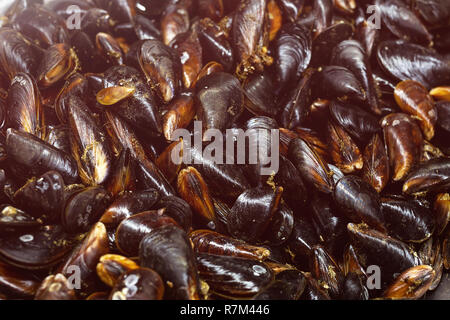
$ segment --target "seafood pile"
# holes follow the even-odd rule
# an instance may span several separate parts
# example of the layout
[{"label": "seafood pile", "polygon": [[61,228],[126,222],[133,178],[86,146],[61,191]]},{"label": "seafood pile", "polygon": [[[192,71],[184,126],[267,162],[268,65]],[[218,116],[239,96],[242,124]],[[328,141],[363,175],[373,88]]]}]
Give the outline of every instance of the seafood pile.
[{"label": "seafood pile", "polygon": [[[419,299],[438,294],[443,285],[449,286],[450,236],[450,0],[57,0],[46,3],[41,0],[15,0],[0,22],[0,299],[73,300],[245,299],[316,300]],[[247,137],[246,152],[255,146],[269,154],[279,144],[279,169],[269,174],[261,170],[267,163],[259,157],[252,163],[217,163],[205,151],[178,138],[176,132],[184,128],[193,138],[197,121],[203,130],[214,129],[221,134],[252,129],[280,133],[276,140],[269,134]],[[190,163],[173,161],[174,152],[194,160]],[[200,135],[200,147],[212,140]]]}]

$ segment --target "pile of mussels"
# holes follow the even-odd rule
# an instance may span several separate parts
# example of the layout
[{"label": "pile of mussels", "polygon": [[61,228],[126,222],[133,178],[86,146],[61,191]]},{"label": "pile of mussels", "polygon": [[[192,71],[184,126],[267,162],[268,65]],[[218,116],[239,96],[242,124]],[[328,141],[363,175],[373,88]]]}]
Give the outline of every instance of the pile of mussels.
[{"label": "pile of mussels", "polygon": [[[16,0],[1,19],[0,38],[0,204],[0,299],[8,299],[360,299],[418,299],[437,292],[448,279],[450,264],[450,61],[450,0],[263,0],[58,0],[47,3],[37,0]],[[279,171],[262,175],[263,160],[244,164],[219,164],[204,156],[200,150],[173,138],[176,129],[185,129],[194,135],[194,120],[202,121],[202,129],[279,131],[279,140],[272,142],[272,135],[257,135],[258,146],[270,150],[274,143],[280,144]],[[173,149],[196,160],[191,164],[178,164],[172,161]]]}]

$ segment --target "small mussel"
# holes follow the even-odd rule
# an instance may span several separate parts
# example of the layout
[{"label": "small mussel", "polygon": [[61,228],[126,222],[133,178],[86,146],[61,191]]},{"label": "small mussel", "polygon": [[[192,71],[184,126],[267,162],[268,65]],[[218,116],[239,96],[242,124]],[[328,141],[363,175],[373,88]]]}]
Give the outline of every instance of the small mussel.
[{"label": "small mussel", "polygon": [[114,287],[121,275],[126,272],[132,270],[140,268],[134,261],[130,259],[120,255],[114,254],[106,254],[101,257],[96,267],[97,274],[100,279],[106,284],[111,287]]},{"label": "small mussel", "polygon": [[123,273],[114,286],[109,297],[110,300],[161,300],[164,296],[164,284],[162,278],[153,270],[146,268],[138,268]]},{"label": "small mussel", "polygon": [[449,179],[450,160],[447,158],[438,158],[436,159],[432,159],[420,165],[407,176],[403,185],[403,192],[407,194],[419,194],[421,193],[445,191],[448,187]]},{"label": "small mussel", "polygon": [[237,257],[212,255],[204,253],[198,253],[196,259],[200,278],[208,284],[211,291],[229,298],[239,298],[248,297],[254,295],[269,284],[273,279],[274,275],[270,268],[266,265],[253,259],[248,259]]},{"label": "small mussel", "polygon": [[384,293],[384,297],[388,299],[418,299],[422,297],[427,291],[430,287],[435,276],[435,272],[431,266],[425,265],[419,265],[406,270],[388,287]]}]

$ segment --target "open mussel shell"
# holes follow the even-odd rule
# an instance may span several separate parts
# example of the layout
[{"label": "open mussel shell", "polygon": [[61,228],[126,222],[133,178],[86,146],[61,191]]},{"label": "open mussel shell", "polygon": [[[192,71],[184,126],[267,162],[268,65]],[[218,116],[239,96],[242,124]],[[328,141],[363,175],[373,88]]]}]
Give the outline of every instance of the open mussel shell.
[{"label": "open mussel shell", "polygon": [[195,300],[199,299],[199,284],[198,273],[194,253],[187,235],[181,228],[173,225],[169,225],[155,229],[145,236],[141,242],[139,258],[141,266],[155,270],[162,278],[165,284],[165,297],[169,299],[182,299]]},{"label": "open mussel shell", "polygon": [[17,162],[29,168],[34,175],[40,175],[52,170],[58,171],[63,177],[66,183],[70,183],[75,182],[78,178],[78,172],[75,160],[67,154],[59,150],[29,133],[21,132],[11,128],[7,129],[6,146],[9,158],[13,159]]},{"label": "open mussel shell", "polygon": [[39,283],[29,271],[25,271],[14,267],[0,261],[0,290],[6,297],[10,298],[30,298],[35,295],[36,291],[39,287]]},{"label": "open mussel shell", "polygon": [[35,177],[27,181],[27,183],[15,192],[13,200],[18,205],[23,208],[34,217],[39,218],[44,216],[46,220],[53,221],[58,221],[61,213],[62,207],[64,205],[65,195],[64,191],[65,185],[63,178],[57,171],[50,171],[37,178]]},{"label": "open mussel shell", "polygon": [[128,256],[138,256],[139,252],[139,245],[144,236],[153,230],[163,226],[170,225],[178,226],[175,220],[164,214],[165,209],[161,209],[159,210],[147,211],[136,214],[122,221],[119,225],[116,230],[115,240],[117,248]]},{"label": "open mussel shell", "polygon": [[12,235],[4,235],[0,237],[0,257],[9,264],[26,269],[46,269],[60,262],[64,257],[71,250],[75,243],[74,237],[66,234],[61,226],[44,226],[37,229]]},{"label": "open mussel shell", "polygon": [[410,242],[422,242],[428,239],[434,231],[435,223],[432,211],[426,207],[417,202],[392,199],[383,199],[381,203],[381,209],[385,219],[387,228],[390,234],[400,240]]},{"label": "open mussel shell", "polygon": [[355,249],[356,253],[360,257],[360,261],[366,268],[371,265],[378,265],[381,271],[381,278],[383,282],[390,282],[395,279],[396,275],[407,269],[422,264],[416,252],[403,242],[385,235],[385,234],[369,228],[365,225],[357,225],[350,223],[346,226],[350,237],[350,242]]},{"label": "open mussel shell", "polygon": [[293,82],[297,82],[300,78],[301,74],[305,71],[309,64],[311,59],[312,45],[311,32],[306,27],[293,23],[284,25],[275,41],[275,57],[276,63],[274,64],[275,72],[275,82],[279,90],[280,89]]},{"label": "open mussel shell", "polygon": [[433,100],[424,86],[413,80],[404,80],[397,84],[394,93],[395,100],[400,108],[405,112],[410,114],[419,120],[420,125],[425,138],[430,141],[433,138],[435,129],[435,123],[437,122],[438,114]]},{"label": "open mussel shell", "polygon": [[44,113],[41,95],[34,78],[30,74],[24,73],[17,73],[12,80],[8,91],[6,117],[7,127],[32,134],[39,138],[45,139],[46,134],[46,130],[45,126]]},{"label": "open mussel shell", "polygon": [[60,273],[54,275],[50,275],[43,280],[40,286],[36,292],[34,299],[37,300],[76,300],[76,294],[73,289],[71,284],[65,276]]},{"label": "open mussel shell", "polygon": [[357,223],[362,221],[376,229],[383,231],[385,230],[385,224],[383,215],[380,208],[380,197],[373,187],[358,176],[348,175],[339,180],[336,184],[333,195],[334,200],[339,209],[343,211],[350,220]]},{"label": "open mussel shell", "polygon": [[181,62],[177,52],[173,49],[167,46],[159,40],[147,40],[141,44],[139,55],[139,62],[142,70],[146,76],[148,81],[164,102],[168,103],[177,95],[180,89],[182,76],[181,73]]},{"label": "open mussel shell", "polygon": [[415,194],[433,192],[446,191],[450,181],[449,177],[450,169],[450,162],[448,158],[436,158],[438,159],[433,159],[421,164],[407,176],[403,185],[403,192],[407,194]]},{"label": "open mussel shell", "polygon": [[240,115],[243,111],[244,103],[244,94],[240,84],[237,78],[230,74],[222,72],[217,72],[204,77],[197,82],[196,87],[196,96],[197,116],[203,123],[203,129],[209,129],[214,128],[222,131],[232,124]]},{"label": "open mussel shell", "polygon": [[412,267],[406,270],[400,275],[398,277],[386,290],[383,294],[384,298],[391,299],[420,299],[429,289],[433,282],[436,273],[431,266],[425,265],[420,265],[418,266]]},{"label": "open mussel shell", "polygon": [[264,260],[270,256],[270,252],[267,248],[250,245],[241,240],[232,238],[216,232],[215,231],[199,229],[191,232],[189,236],[193,244],[194,251],[198,253],[206,253],[215,255],[230,256],[259,260]]},{"label": "open mussel shell", "polygon": [[115,254],[105,254],[100,258],[98,263],[96,267],[97,274],[101,281],[113,288],[121,276],[125,272],[139,268],[139,266],[132,260],[123,256]]},{"label": "open mussel shell", "polygon": [[71,233],[84,232],[88,231],[91,226],[100,219],[108,205],[110,200],[110,197],[106,190],[102,187],[88,187],[72,195],[66,202],[61,218],[64,228]]},{"label": "open mussel shell", "polygon": [[198,267],[200,279],[206,282],[209,286],[211,291],[232,298],[240,298],[252,296],[259,292],[263,288],[267,286],[273,279],[274,275],[270,268],[263,263],[251,259],[247,259],[238,257],[213,255],[204,253],[198,253],[196,259]]},{"label": "open mussel shell", "polygon": [[110,300],[162,300],[164,296],[164,283],[160,275],[152,269],[144,268],[138,268],[123,273],[121,277],[117,281],[112,290],[109,297]]},{"label": "open mussel shell", "polygon": [[227,218],[228,224],[228,230],[231,235],[239,239],[252,243],[263,242],[262,236],[267,229],[279,206],[283,189],[282,187],[277,187],[273,189],[269,187],[259,187],[245,190],[238,198],[232,208]]},{"label": "open mussel shell", "polygon": [[10,28],[1,28],[0,33],[0,69],[11,79],[19,72],[29,73],[35,76],[42,52],[37,49],[20,33]]},{"label": "open mussel shell", "polygon": [[82,99],[76,96],[68,97],[67,108],[71,134],[70,136],[71,142],[71,147],[72,155],[77,162],[79,175],[83,183],[93,186],[102,184],[107,180],[112,170],[112,156],[109,147],[105,130],[98,125],[85,104]]},{"label": "open mussel shell", "polygon": [[328,165],[322,158],[311,146],[311,145],[302,139],[297,138],[291,141],[288,152],[289,158],[297,169],[304,181],[314,186],[320,191],[324,193],[331,193],[334,187],[334,183],[332,179],[332,171],[329,169]]},{"label": "open mussel shell", "polygon": [[19,209],[9,205],[2,205],[0,213],[0,230],[4,233],[15,233],[38,228],[42,224],[32,216]]},{"label": "open mussel shell", "polygon": [[379,194],[384,188],[388,184],[390,176],[389,160],[387,152],[384,143],[383,139],[380,134],[375,134],[370,141],[366,146],[363,155],[363,163],[362,176],[365,181],[372,185]]},{"label": "open mussel shell", "polygon": [[428,89],[441,85],[447,85],[450,79],[450,65],[439,54],[432,50],[418,45],[402,41],[384,41],[379,44],[377,54],[378,62],[385,72],[396,79],[400,81],[409,79],[414,80],[420,83]]},{"label": "open mussel shell", "polygon": [[387,149],[390,161],[390,165],[392,169],[392,180],[397,181],[404,179],[412,169],[415,166],[419,163],[423,147],[423,139],[421,131],[419,127],[411,117],[402,113],[392,113],[383,118],[380,125],[383,127],[384,139]]}]

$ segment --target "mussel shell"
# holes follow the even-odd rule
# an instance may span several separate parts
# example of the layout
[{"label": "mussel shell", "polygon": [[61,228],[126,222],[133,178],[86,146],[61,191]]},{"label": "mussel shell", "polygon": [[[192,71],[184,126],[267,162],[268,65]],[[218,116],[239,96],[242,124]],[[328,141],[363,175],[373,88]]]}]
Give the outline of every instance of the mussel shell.
[{"label": "mussel shell", "polygon": [[246,297],[254,295],[269,284],[273,279],[274,275],[270,268],[263,263],[250,259],[236,257],[212,255],[203,253],[198,253],[196,259],[200,278],[208,283],[211,291],[231,297],[238,298]]},{"label": "mussel shell", "polygon": [[[145,16],[140,14],[137,14],[134,19],[134,30],[138,40],[161,39],[161,31],[156,26],[154,22]],[[115,29],[115,34],[119,33],[118,32],[119,24]],[[133,25],[130,26],[133,27]]]},{"label": "mussel shell", "polygon": [[425,265],[421,265],[413,267],[406,270],[400,275],[394,281],[386,290],[383,295],[386,299],[420,299],[428,290],[432,284],[436,273],[431,266]]},{"label": "mussel shell", "polygon": [[291,208],[299,208],[305,205],[308,199],[308,191],[298,171],[291,161],[281,155],[280,160],[280,167],[278,172],[275,177],[274,181],[279,185],[283,187],[283,198],[286,202]]},{"label": "mussel shell", "polygon": [[164,214],[164,209],[159,210],[147,211],[132,215],[132,216],[122,221],[119,225],[116,230],[115,240],[117,248],[128,256],[138,256],[139,252],[139,245],[144,236],[153,230],[170,224],[171,225],[178,226],[175,220]]},{"label": "mussel shell", "polygon": [[0,230],[4,233],[15,233],[38,228],[42,224],[32,216],[19,209],[9,205],[2,205],[0,213]]},{"label": "mussel shell", "polygon": [[123,149],[119,156],[116,160],[109,180],[107,183],[106,189],[110,192],[110,194],[114,197],[126,191],[131,191],[135,189],[135,166],[136,168],[135,160],[131,156],[129,149]]},{"label": "mussel shell", "polygon": [[168,103],[177,95],[180,89],[182,76],[181,73],[182,68],[180,59],[176,51],[158,40],[146,40],[141,45],[139,53],[139,61],[141,68],[150,84],[155,90],[164,102]]},{"label": "mussel shell", "polygon": [[14,202],[24,209],[34,217],[39,218],[45,215],[46,220],[57,221],[61,213],[62,207],[64,204],[65,196],[64,192],[65,184],[62,176],[57,171],[50,171],[38,178],[35,177],[27,181],[27,183],[14,193]]},{"label": "mussel shell", "polygon": [[362,264],[366,268],[371,265],[378,265],[381,271],[381,278],[383,282],[387,281],[390,282],[401,272],[411,267],[422,264],[416,253],[411,248],[401,241],[387,236],[382,233],[372,229],[368,229],[366,226],[349,223],[347,227],[350,238],[350,242],[354,247],[359,257]]},{"label": "mussel shell", "polygon": [[294,211],[288,206],[284,203],[281,203],[280,207],[274,215],[270,224],[270,225],[265,232],[264,238],[272,245],[281,245],[287,242],[293,230],[294,226]]},{"label": "mussel shell", "polygon": [[442,24],[447,24],[448,26],[448,21],[450,17],[450,5],[447,1],[443,0],[416,0],[413,5],[413,7],[423,19],[428,24],[432,26],[438,26]]},{"label": "mussel shell", "polygon": [[420,83],[428,89],[442,85],[448,84],[450,80],[450,65],[444,60],[442,56],[430,49],[414,44],[402,41],[384,41],[379,44],[377,54],[378,62],[385,72],[396,79],[400,81],[409,79],[414,80]]},{"label": "mussel shell", "polygon": [[274,280],[268,286],[262,290],[251,299],[255,300],[298,300],[304,291],[307,284],[307,281],[305,277],[300,271],[294,270],[288,270],[280,272],[276,275]]},{"label": "mussel shell", "polygon": [[197,116],[202,122],[203,129],[207,129],[214,128],[222,131],[223,130],[230,127],[233,122],[238,118],[243,111],[244,99],[244,94],[238,79],[230,74],[222,72],[217,72],[204,77],[197,82],[196,87],[196,94]]},{"label": "mussel shell", "polygon": [[166,285],[165,292],[165,297],[169,299],[188,299],[190,300],[199,298],[199,284],[197,268],[194,254],[189,239],[184,231],[178,227],[173,225],[169,225],[154,230],[145,236],[140,245],[140,265],[154,270],[159,273]]},{"label": "mussel shell", "polygon": [[283,12],[283,18],[284,18],[291,22],[295,22],[300,15],[302,11],[304,4],[305,0],[281,0],[277,2],[281,8]]},{"label": "mussel shell", "polygon": [[420,165],[407,176],[403,185],[403,192],[407,194],[412,194],[432,192],[446,191],[450,181],[449,173],[450,175],[450,162],[448,158],[436,158],[428,161]]},{"label": "mussel shell", "polygon": [[40,286],[36,292],[34,299],[37,300],[76,300],[76,295],[67,278],[59,273],[55,275],[50,275],[43,280]]},{"label": "mussel shell", "polygon": [[296,216],[295,219],[293,231],[287,244],[289,249],[293,255],[293,263],[300,269],[304,270],[308,268],[308,262],[311,255],[313,246],[319,244],[320,240],[318,236],[314,227],[309,220],[301,216]]},{"label": "mussel shell", "polygon": [[388,155],[382,138],[380,134],[375,134],[370,141],[366,146],[363,156],[363,168],[362,172],[364,180],[373,186],[375,190],[379,193],[384,189],[388,183],[390,178],[389,161]]},{"label": "mussel shell", "polygon": [[340,125],[354,138],[361,144],[366,144],[375,133],[381,130],[381,128],[376,117],[355,105],[347,103],[343,103],[335,100],[330,103],[330,114],[334,121]]},{"label": "mussel shell", "polygon": [[275,117],[279,111],[277,107],[277,97],[274,92],[275,88],[275,84],[268,72],[265,72],[261,74],[256,74],[249,77],[243,87],[246,98],[245,107],[251,112],[256,115],[263,115],[273,117]]},{"label": "mussel shell", "polygon": [[380,197],[374,188],[369,184],[357,176],[351,175],[347,175],[339,180],[336,184],[333,195],[333,198],[338,207],[343,211],[350,220],[358,223],[362,221],[376,229],[383,231],[385,230],[385,222],[380,207]]},{"label": "mussel shell", "polygon": [[132,260],[123,256],[115,254],[106,254],[101,257],[96,267],[97,274],[100,279],[106,284],[111,287],[114,287],[121,275],[126,272],[132,270],[139,268],[139,266]]},{"label": "mussel shell", "polygon": [[165,196],[167,197],[162,197],[159,201],[155,206],[157,208],[165,208],[164,214],[174,219],[177,223],[180,226],[187,232],[189,232],[192,226],[192,216],[193,216],[191,208],[187,202],[180,198],[175,196]]},{"label": "mussel shell", "polygon": [[351,272],[346,275],[343,281],[342,286],[342,291],[340,295],[340,299],[347,300],[368,300],[369,296],[368,290],[361,280],[361,278],[358,274]]},{"label": "mussel shell", "polygon": [[59,81],[67,77],[75,71],[77,67],[77,58],[75,53],[68,44],[60,43],[50,46],[44,53],[42,59],[37,70],[37,74],[36,78],[40,88],[47,88],[53,86]]},{"label": "mussel shell", "polygon": [[0,255],[4,261],[12,265],[27,269],[46,269],[60,262],[64,257],[72,248],[74,244],[74,238],[65,233],[61,226],[45,226],[35,230],[13,235],[2,235],[0,238]]},{"label": "mussel shell", "polygon": [[106,190],[102,187],[89,187],[74,194],[67,200],[61,218],[64,229],[71,233],[84,232],[88,231],[93,224],[98,221],[110,202],[110,197]]},{"label": "mussel shell", "polygon": [[97,47],[103,55],[103,57],[107,59],[111,64],[115,65],[119,65],[123,64],[124,60],[124,55],[120,46],[116,39],[109,34],[101,32],[96,35],[96,43]]},{"label": "mussel shell", "polygon": [[124,273],[122,275],[117,281],[110,294],[109,299],[112,300],[162,300],[164,293],[164,284],[162,278],[153,270],[146,268],[140,268],[131,270]]},{"label": "mussel shell", "polygon": [[267,229],[280,204],[280,198],[284,188],[278,187],[273,190],[268,187],[258,187],[244,191],[238,198],[232,208],[227,218],[228,222],[228,230],[231,235],[235,237],[251,243],[260,242],[262,241],[262,236]]},{"label": "mussel shell", "polygon": [[34,175],[41,175],[52,170],[58,171],[63,177],[66,183],[71,183],[76,181],[78,177],[78,173],[76,163],[73,158],[45,142],[30,134],[17,131],[11,128],[7,129],[6,146],[9,157],[29,168]]},{"label": "mussel shell", "polygon": [[30,298],[34,296],[36,291],[39,287],[39,283],[33,276],[29,274],[29,271],[25,271],[11,266],[5,263],[0,262],[0,289],[2,293],[10,298]]}]

